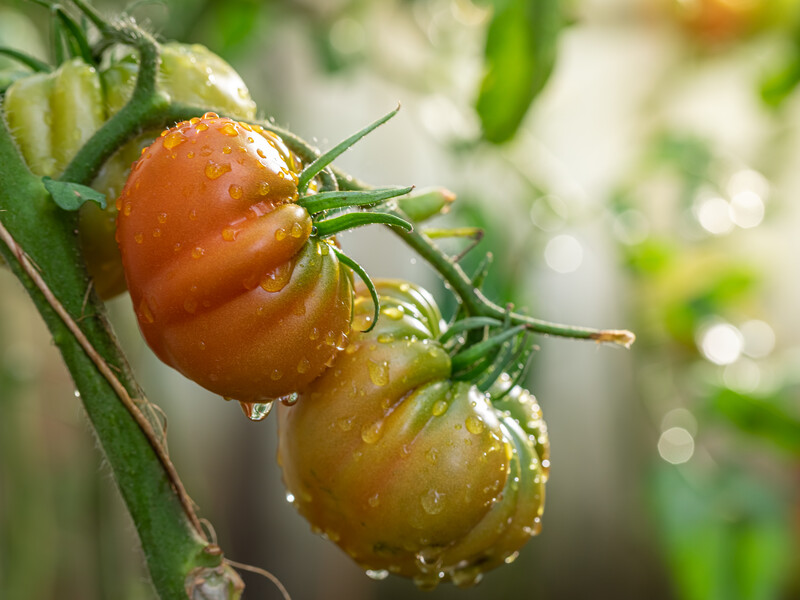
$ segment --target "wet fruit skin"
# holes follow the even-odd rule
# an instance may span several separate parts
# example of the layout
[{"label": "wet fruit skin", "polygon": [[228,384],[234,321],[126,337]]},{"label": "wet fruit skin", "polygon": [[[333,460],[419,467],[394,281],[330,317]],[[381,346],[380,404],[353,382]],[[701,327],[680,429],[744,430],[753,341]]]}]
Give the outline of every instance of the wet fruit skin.
[{"label": "wet fruit skin", "polygon": [[[383,310],[376,326],[370,333],[353,333],[351,343],[327,371],[304,392],[294,406],[279,406],[279,459],[288,491],[301,514],[363,567],[382,576],[383,570],[413,578],[420,587],[432,587],[445,578],[465,587],[477,582],[485,571],[514,558],[517,550],[539,530],[549,463],[547,431],[537,403],[530,393],[517,386],[495,404],[471,384],[450,380],[450,357],[436,340],[441,328],[439,310],[426,291],[402,281],[384,281],[377,284]],[[366,329],[373,303],[362,290],[356,298],[353,331]],[[504,377],[491,391],[497,395],[512,384]]]},{"label": "wet fruit skin", "polygon": [[352,310],[352,277],[348,268],[341,264],[327,242],[311,236],[312,222],[307,210],[295,204],[298,165],[280,139],[258,128],[209,114],[170,129],[143,152],[117,202],[119,212],[117,234],[128,286],[142,333],[159,358],[210,391],[243,402],[266,401],[300,391],[324,370],[340,348],[346,345]]},{"label": "wet fruit skin", "polygon": [[[132,94],[139,64],[134,56],[126,56],[100,71],[76,58],[67,61],[52,73],[31,74],[15,81],[6,92],[3,110],[11,131],[28,166],[35,175],[55,177],[61,174],[80,149],[105,122],[125,105]],[[158,86],[172,101],[201,106],[221,111],[238,118],[252,119],[257,109],[243,81],[229,64],[202,46],[168,43],[162,46]],[[106,195],[109,204],[105,211],[92,202],[81,206],[79,232],[87,269],[101,298],[109,299],[125,291],[125,281],[118,249],[114,238],[116,214],[114,202],[126,180],[131,165],[138,157],[142,147],[151,143],[159,132],[149,131],[123,146],[103,166],[91,186]]]}]

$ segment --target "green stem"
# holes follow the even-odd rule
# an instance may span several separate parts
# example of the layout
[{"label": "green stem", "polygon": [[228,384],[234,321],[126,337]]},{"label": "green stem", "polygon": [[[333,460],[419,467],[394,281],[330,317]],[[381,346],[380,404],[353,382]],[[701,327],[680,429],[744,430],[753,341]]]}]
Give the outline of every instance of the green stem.
[{"label": "green stem", "polygon": [[[69,369],[119,488],[136,526],[155,587],[162,598],[185,598],[185,579],[192,569],[219,565],[223,561],[219,553],[207,553],[208,544],[191,521],[153,442],[120,399],[119,391],[99,369],[69,325],[76,326],[95,354],[131,396],[138,397],[139,391],[106,321],[102,306],[93,294],[86,298],[88,279],[83,269],[75,228],[75,214],[62,211],[52,202],[41,181],[31,173],[20,157],[5,123],[0,120],[0,231],[3,235],[0,252],[30,295],[48,327]],[[41,284],[34,281],[33,274],[41,278]]]}]

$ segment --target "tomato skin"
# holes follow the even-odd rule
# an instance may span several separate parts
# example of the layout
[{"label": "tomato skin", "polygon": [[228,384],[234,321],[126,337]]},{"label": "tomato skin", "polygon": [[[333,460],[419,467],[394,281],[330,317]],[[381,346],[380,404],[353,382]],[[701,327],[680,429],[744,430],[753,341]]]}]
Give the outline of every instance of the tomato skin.
[{"label": "tomato skin", "polygon": [[[279,458],[285,482],[301,514],[366,569],[383,570],[413,578],[420,586],[431,587],[440,581],[440,572],[460,586],[475,583],[483,572],[502,563],[538,531],[549,464],[547,433],[538,405],[530,394],[517,386],[494,406],[488,396],[469,384],[452,380],[449,355],[434,338],[442,325],[437,306],[424,290],[401,281],[377,282],[383,313],[370,333],[353,333],[351,343],[320,378],[315,380],[292,407],[279,406]],[[362,292],[356,297],[354,329],[360,329],[373,309],[370,298]],[[511,385],[506,378],[492,391],[498,395]]]},{"label": "tomato skin", "polygon": [[321,373],[348,339],[352,306],[352,280],[349,270],[339,262],[327,242],[311,237],[312,225],[310,214],[297,204],[297,165],[279,137],[212,114],[177,125],[146,149],[135,166],[117,203],[119,213],[117,234],[129,290],[143,336],[159,358],[202,386],[218,394],[244,402],[266,401],[299,391]]},{"label": "tomato skin", "polygon": [[[11,131],[29,168],[35,175],[57,177],[102,124],[122,108],[132,94],[138,70],[136,57],[128,56],[99,71],[77,58],[68,60],[52,73],[32,74],[16,80],[7,90],[3,108]],[[174,101],[215,109],[243,119],[253,119],[257,110],[243,81],[227,63],[202,46],[170,43],[162,45],[158,87]],[[150,144],[159,132],[151,131],[141,135],[118,150],[103,166],[92,184],[95,189],[105,194],[109,202],[106,211],[91,202],[81,207],[79,231],[87,269],[101,298],[111,298],[125,291],[125,281],[118,249],[114,238],[116,215],[114,202],[126,180],[132,163],[138,158],[142,147]]]}]

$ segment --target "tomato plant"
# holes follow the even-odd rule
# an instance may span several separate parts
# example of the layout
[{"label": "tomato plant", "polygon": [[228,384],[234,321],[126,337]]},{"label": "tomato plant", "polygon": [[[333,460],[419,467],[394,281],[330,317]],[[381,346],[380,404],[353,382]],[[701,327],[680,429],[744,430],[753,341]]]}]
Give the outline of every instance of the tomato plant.
[{"label": "tomato plant", "polygon": [[245,402],[259,402],[291,394],[317,378],[338,350],[346,345],[352,306],[351,276],[328,241],[311,236],[313,227],[310,213],[297,203],[299,164],[277,135],[210,113],[172,128],[142,153],[118,201],[118,238],[131,296],[143,335],[152,349],[164,361],[209,390]]},{"label": "tomato plant", "polygon": [[[427,292],[406,282],[388,281],[377,283],[382,309],[377,326],[368,333],[354,333],[351,343],[326,372],[311,384],[294,406],[279,408],[279,458],[286,484],[300,513],[377,578],[387,571],[413,578],[421,587],[432,587],[445,577],[460,585],[474,585],[485,571],[512,559],[524,542],[539,531],[549,462],[547,430],[535,398],[506,377],[498,377],[485,394],[469,381],[454,379],[451,357],[440,340],[443,326],[438,308]],[[364,292],[356,297],[354,329],[362,329],[372,317],[372,299]]]}]

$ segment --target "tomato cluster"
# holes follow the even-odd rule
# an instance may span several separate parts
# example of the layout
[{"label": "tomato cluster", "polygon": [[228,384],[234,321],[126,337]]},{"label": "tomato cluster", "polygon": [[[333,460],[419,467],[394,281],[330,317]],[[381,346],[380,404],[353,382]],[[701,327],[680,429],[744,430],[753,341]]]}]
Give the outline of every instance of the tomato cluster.
[{"label": "tomato cluster", "polygon": [[[51,73],[32,74],[15,81],[6,91],[3,105],[6,121],[30,170],[40,176],[57,177],[102,124],[122,108],[132,94],[138,69],[138,60],[133,56],[126,56],[101,71],[77,58],[67,61]],[[168,43],[161,46],[161,63],[158,79],[159,90],[174,101],[210,107],[239,118],[250,119],[254,117],[256,108],[243,81],[226,62],[202,46]],[[93,203],[87,203],[81,209],[79,230],[87,268],[101,297],[110,298],[124,291],[125,283],[120,257],[114,237],[116,213],[113,200],[118,196],[129,172],[131,163],[138,158],[141,149],[159,135],[157,131],[145,133],[121,148],[102,168],[92,185],[109,199],[109,209],[103,210]]]},{"label": "tomato cluster", "polygon": [[[438,341],[442,326],[439,310],[426,291],[404,282],[388,281],[377,283],[382,309],[377,326],[368,333],[354,333],[352,341],[323,375],[314,381],[293,407],[279,407],[279,459],[287,486],[300,513],[365,568],[379,573],[386,571],[414,578],[421,587],[430,587],[447,577],[460,586],[474,584],[486,570],[511,560],[527,539],[539,531],[549,464],[548,434],[538,405],[531,394],[502,377],[486,395],[468,383],[452,380],[450,356]],[[354,329],[362,329],[373,310],[371,298],[363,292],[356,297]]]},{"label": "tomato cluster", "polygon": [[130,293],[144,337],[160,359],[214,393],[244,402],[264,402],[299,391],[317,378],[347,341],[352,307],[352,278],[327,241],[312,235],[312,220],[306,209],[296,204],[299,163],[278,138],[262,129],[209,113],[171,128],[141,154],[117,202],[119,213],[117,234]]}]

